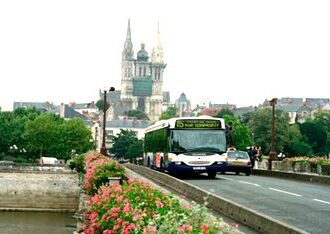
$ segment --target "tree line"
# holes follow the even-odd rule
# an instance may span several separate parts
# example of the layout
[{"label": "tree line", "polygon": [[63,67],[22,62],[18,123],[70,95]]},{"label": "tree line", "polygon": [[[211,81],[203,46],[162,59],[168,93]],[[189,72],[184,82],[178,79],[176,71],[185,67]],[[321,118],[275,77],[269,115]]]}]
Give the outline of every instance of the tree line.
[{"label": "tree line", "polygon": [[[308,118],[305,122],[301,123],[289,124],[289,114],[276,108],[275,113],[275,149],[277,153],[282,153],[288,156],[324,156],[329,155],[330,149],[330,110],[318,110],[314,113],[313,118]],[[261,146],[264,154],[268,155],[270,151],[272,138],[272,108],[262,108],[256,109],[253,112],[247,113],[240,117],[236,116],[232,110],[225,108],[212,117],[224,118],[226,123],[232,123],[232,135],[233,145],[240,150],[245,150],[251,146]],[[161,115],[161,119],[166,119],[174,117],[177,117],[177,111],[175,107],[171,107]]]},{"label": "tree line", "polygon": [[57,115],[50,113],[42,113],[34,108],[32,109],[19,108],[12,111],[0,111],[0,160],[13,160],[17,162],[29,162],[34,161],[41,156],[50,156],[65,160],[69,159],[72,153],[83,153],[93,148],[93,143],[90,130],[86,127],[81,119],[75,119],[65,120]]}]

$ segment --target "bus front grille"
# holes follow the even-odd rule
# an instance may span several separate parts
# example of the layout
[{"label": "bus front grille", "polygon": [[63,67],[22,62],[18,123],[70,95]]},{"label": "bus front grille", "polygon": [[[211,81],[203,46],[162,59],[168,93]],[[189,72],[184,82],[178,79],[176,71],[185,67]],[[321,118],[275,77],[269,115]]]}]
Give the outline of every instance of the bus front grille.
[{"label": "bus front grille", "polygon": [[199,165],[209,164],[212,162],[208,161],[189,161],[188,164]]}]

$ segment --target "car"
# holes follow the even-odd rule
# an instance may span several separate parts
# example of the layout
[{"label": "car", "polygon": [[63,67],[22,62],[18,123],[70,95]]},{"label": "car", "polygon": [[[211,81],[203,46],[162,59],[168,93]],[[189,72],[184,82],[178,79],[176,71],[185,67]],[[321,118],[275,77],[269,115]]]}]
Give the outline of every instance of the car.
[{"label": "car", "polygon": [[251,174],[252,168],[252,164],[249,156],[247,152],[243,151],[233,150],[229,150],[228,152],[227,150],[228,164],[228,168],[226,172],[235,172],[237,176],[241,172],[242,172],[246,174],[246,176],[249,176]]},{"label": "car", "polygon": [[54,165],[62,163],[56,158],[54,157],[41,157],[39,161],[39,162],[41,166],[46,165]]}]

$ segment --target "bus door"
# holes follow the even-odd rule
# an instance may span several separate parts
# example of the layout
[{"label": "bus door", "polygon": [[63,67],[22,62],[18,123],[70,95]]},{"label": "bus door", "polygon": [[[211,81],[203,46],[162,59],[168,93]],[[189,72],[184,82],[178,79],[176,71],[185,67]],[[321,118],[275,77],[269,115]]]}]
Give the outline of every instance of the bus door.
[{"label": "bus door", "polygon": [[161,152],[157,152],[156,155],[155,159],[155,163],[156,167],[160,168],[161,166],[161,159],[162,159],[164,155],[165,154]]}]

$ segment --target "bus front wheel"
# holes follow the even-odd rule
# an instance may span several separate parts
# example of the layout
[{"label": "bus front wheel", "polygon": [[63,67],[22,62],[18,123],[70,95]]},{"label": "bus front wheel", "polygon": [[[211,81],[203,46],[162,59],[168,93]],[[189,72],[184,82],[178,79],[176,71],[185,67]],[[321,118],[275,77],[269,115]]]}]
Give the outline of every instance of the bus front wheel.
[{"label": "bus front wheel", "polygon": [[217,172],[215,172],[211,171],[213,172],[208,172],[208,178],[213,179],[216,177]]}]

